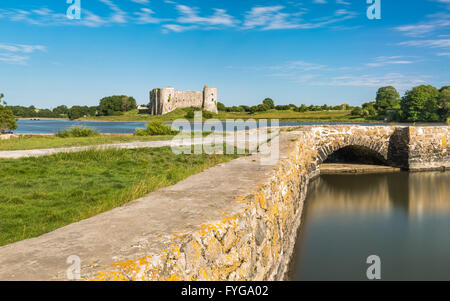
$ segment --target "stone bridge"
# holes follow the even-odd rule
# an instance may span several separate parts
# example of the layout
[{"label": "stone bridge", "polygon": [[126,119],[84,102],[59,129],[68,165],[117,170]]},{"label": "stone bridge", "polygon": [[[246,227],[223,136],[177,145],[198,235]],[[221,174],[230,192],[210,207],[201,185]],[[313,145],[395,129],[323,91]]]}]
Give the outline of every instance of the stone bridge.
[{"label": "stone bridge", "polygon": [[45,280],[66,279],[67,258],[72,255],[78,255],[82,262],[81,277],[90,280],[283,280],[287,274],[301,220],[303,204],[310,181],[320,174],[320,164],[337,150],[349,147],[358,147],[374,153],[390,165],[413,171],[430,170],[444,170],[450,168],[450,146],[448,142],[450,128],[446,126],[414,127],[379,126],[345,126],[308,126],[281,130],[279,136],[269,141],[272,146],[279,145],[280,159],[269,166],[258,164],[264,155],[260,153],[241,158],[209,169],[182,181],[173,186],[158,190],[127,205],[65,227],[39,237],[0,247],[0,280]]}]

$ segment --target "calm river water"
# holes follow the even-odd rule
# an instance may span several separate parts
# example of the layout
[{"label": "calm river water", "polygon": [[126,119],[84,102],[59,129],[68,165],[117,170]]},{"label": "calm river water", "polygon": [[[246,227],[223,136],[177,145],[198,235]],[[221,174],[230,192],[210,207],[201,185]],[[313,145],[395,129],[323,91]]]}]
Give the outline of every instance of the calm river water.
[{"label": "calm river water", "polygon": [[370,255],[378,255],[381,260],[381,280],[450,280],[450,172],[434,172],[414,173],[400,172],[396,173],[361,175],[323,175],[311,183],[304,209],[303,219],[292,264],[291,280],[367,280],[366,272],[369,265],[365,262]]},{"label": "calm river water", "polygon": [[[19,134],[53,134],[57,132],[71,127],[75,125],[93,128],[101,133],[134,133],[137,128],[146,128],[146,122],[116,122],[82,121],[58,120],[19,120],[17,123],[19,128],[13,132]],[[284,126],[311,125],[325,125],[342,124],[344,123],[322,122],[280,122],[279,125]],[[369,123],[345,123],[347,124],[374,125]],[[226,127],[224,122],[219,122],[225,131]],[[190,127],[194,128],[193,123]],[[259,127],[259,124],[255,125]]]}]

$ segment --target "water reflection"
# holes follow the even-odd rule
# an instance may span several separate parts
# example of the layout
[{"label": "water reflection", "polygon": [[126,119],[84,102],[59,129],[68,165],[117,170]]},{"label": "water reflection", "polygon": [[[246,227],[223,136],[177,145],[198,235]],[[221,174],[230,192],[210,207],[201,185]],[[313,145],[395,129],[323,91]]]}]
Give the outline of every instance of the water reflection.
[{"label": "water reflection", "polygon": [[292,280],[366,280],[367,256],[374,254],[380,256],[382,263],[382,278],[386,280],[450,280],[450,173],[433,172],[419,173],[397,173],[361,175],[323,175],[311,184],[304,210],[303,221],[293,265]]}]

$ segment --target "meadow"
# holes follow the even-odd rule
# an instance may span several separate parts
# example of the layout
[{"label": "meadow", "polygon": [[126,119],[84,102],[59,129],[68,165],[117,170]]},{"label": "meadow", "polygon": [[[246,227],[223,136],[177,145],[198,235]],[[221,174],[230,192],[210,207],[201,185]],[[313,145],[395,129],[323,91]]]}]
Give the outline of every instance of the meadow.
[{"label": "meadow", "polygon": [[[347,121],[366,121],[366,118],[351,116],[351,111],[347,110],[337,111],[319,111],[297,112],[290,110],[267,110],[269,111],[251,114],[246,112],[224,112],[220,111],[219,114],[213,114],[213,118],[221,120],[232,119],[279,119],[283,121],[328,121],[332,122]],[[154,121],[154,120],[166,122],[167,121],[173,121],[177,119],[190,119],[185,116],[190,109],[179,109],[161,116],[154,116],[147,114],[141,114],[136,110],[129,111],[117,116],[102,116],[81,118],[80,120],[105,121]]]},{"label": "meadow", "polygon": [[90,150],[73,153],[61,153],[51,156],[13,160],[0,160],[0,239],[0,246],[44,234],[74,222],[82,220],[125,204],[159,188],[170,186],[185,178],[218,164],[237,158],[239,155],[174,155],[170,147],[161,148],[145,148],[130,150],[111,149],[102,151]]}]

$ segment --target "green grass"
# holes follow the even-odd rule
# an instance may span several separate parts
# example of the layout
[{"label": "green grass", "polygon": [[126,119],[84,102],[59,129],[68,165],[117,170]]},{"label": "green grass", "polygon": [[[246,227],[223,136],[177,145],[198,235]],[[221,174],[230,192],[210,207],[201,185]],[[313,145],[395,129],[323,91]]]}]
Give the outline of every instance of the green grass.
[{"label": "green grass", "polygon": [[[291,110],[284,111],[270,110],[268,111],[254,114],[233,112],[220,112],[212,117],[220,120],[233,119],[279,119],[285,121],[333,121],[337,122],[342,121],[369,121],[364,118],[351,116],[351,111],[328,111],[306,112],[295,112]],[[165,122],[172,121],[176,119],[186,119],[185,116],[191,109],[187,108],[185,109],[179,109],[162,116],[153,116],[146,114],[138,114],[137,110],[130,111],[118,116],[106,116],[82,118],[82,120],[125,121],[151,121],[155,120]]]},{"label": "green grass", "polygon": [[54,136],[21,135],[20,137],[7,140],[0,140],[0,151],[13,150],[21,150],[38,149],[55,148],[81,146],[85,146],[106,144],[131,142],[136,141],[144,141],[169,140],[173,138],[173,135],[154,136],[144,136],[140,137],[131,135],[100,135],[92,137],[76,137],[62,138]]},{"label": "green grass", "polygon": [[91,150],[74,153],[61,153],[51,156],[35,158],[26,158],[15,160],[0,160],[0,239],[0,246],[24,239],[38,236],[64,226],[93,216],[124,204],[159,188],[172,185],[189,176],[220,163],[234,159],[238,155],[174,155],[170,147],[153,149],[147,148],[131,150],[120,150],[114,149],[102,151]]}]

